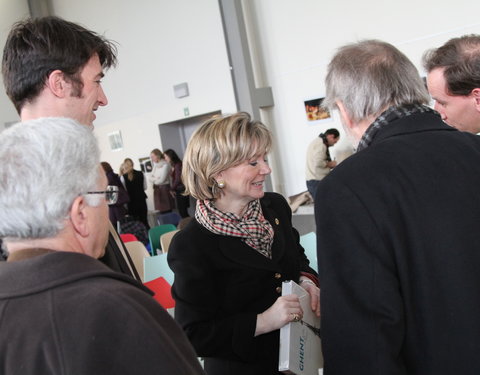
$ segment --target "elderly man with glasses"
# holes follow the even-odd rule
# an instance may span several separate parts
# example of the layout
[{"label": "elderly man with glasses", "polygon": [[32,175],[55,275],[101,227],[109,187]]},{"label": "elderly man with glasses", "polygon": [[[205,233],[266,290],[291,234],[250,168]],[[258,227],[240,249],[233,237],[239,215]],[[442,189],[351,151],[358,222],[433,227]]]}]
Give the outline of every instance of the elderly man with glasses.
[{"label": "elderly man with glasses", "polygon": [[181,329],[161,306],[153,299],[149,290],[128,276],[114,271],[97,260],[104,252],[109,233],[108,203],[116,202],[117,192],[107,185],[107,180],[99,161],[99,150],[92,132],[86,127],[66,118],[43,118],[16,125],[0,133],[0,235],[4,240],[3,246],[9,255],[7,262],[0,262],[0,369],[2,374],[155,374],[204,374],[193,350]]}]

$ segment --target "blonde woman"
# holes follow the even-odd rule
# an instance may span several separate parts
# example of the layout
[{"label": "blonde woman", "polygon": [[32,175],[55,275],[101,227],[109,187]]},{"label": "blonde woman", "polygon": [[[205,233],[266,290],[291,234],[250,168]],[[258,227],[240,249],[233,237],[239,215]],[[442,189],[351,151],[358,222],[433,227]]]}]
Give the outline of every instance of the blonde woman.
[{"label": "blonde woman", "polygon": [[230,116],[213,118],[201,126],[191,137],[184,156],[182,177],[187,193],[197,199],[195,219],[175,235],[169,249],[168,261],[176,277],[171,291],[176,302],[175,317],[186,332],[198,355],[204,358],[205,370],[210,375],[262,374],[269,375],[278,374],[279,329],[287,323],[300,320],[303,314],[297,295],[281,296],[282,281],[294,280],[302,285],[312,296],[312,308],[319,316],[319,295],[316,272],[309,267],[309,263],[299,242],[299,233],[292,227],[290,206],[280,194],[264,192],[265,180],[271,171],[267,159],[272,137],[265,125],[251,120],[248,114],[240,113]]}]

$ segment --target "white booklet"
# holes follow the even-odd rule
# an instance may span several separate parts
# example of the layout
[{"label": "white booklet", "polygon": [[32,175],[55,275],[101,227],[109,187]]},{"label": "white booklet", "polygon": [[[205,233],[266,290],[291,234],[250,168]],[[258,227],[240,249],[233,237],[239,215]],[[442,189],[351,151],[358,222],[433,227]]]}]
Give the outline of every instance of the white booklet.
[{"label": "white booklet", "polygon": [[310,306],[310,296],[303,288],[293,281],[284,281],[282,287],[282,295],[296,294],[299,298],[303,313],[303,319],[298,322],[293,322],[289,323],[280,329],[279,369],[286,374],[305,375],[317,375],[322,373],[323,363],[323,359],[320,336],[320,318],[315,315]]}]

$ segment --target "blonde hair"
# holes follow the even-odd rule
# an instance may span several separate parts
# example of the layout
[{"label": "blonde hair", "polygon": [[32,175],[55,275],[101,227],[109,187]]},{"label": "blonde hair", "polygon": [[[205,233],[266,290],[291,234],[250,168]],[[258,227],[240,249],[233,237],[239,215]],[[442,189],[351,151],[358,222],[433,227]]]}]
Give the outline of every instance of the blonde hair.
[{"label": "blonde hair", "polygon": [[232,115],[224,116],[216,116],[208,120],[197,129],[192,136],[187,146],[183,161],[182,179],[186,189],[185,194],[191,195],[196,199],[204,200],[218,198],[220,194],[214,176],[223,171],[255,156],[269,152],[272,144],[272,138],[271,133],[265,125],[257,121],[252,121],[248,113],[241,112]]},{"label": "blonde hair", "polygon": [[162,152],[157,148],[156,148],[152,150],[151,153],[152,154],[156,155],[159,159],[159,160],[164,159],[164,156]]}]

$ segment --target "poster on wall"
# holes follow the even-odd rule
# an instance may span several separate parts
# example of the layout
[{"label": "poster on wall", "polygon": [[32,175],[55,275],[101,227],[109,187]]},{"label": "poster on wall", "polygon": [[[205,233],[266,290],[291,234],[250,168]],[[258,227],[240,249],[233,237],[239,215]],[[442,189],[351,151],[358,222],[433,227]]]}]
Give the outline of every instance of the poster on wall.
[{"label": "poster on wall", "polygon": [[150,157],[141,157],[143,158],[139,158],[140,167],[142,172],[145,173],[150,173],[152,170],[152,165]]},{"label": "poster on wall", "polygon": [[333,121],[331,115],[329,111],[322,107],[322,103],[324,99],[322,96],[322,98],[318,98],[306,100],[304,102],[305,111],[308,123],[313,123]]},{"label": "poster on wall", "polygon": [[123,149],[123,142],[120,131],[116,131],[108,134],[108,138],[110,146],[111,151],[118,151]]}]

